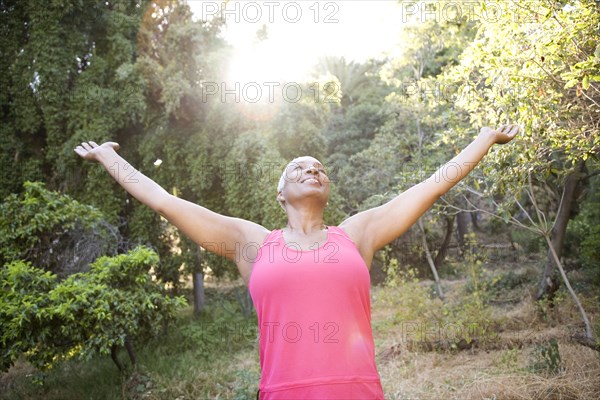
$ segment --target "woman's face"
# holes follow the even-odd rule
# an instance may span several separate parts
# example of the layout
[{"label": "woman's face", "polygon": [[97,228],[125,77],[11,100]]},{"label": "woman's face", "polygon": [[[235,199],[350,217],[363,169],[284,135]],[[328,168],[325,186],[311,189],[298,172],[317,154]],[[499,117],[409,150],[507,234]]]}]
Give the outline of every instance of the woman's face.
[{"label": "woman's face", "polygon": [[324,207],[327,202],[329,194],[329,187],[330,181],[323,165],[315,158],[308,156],[303,156],[295,159],[288,164],[282,176],[283,181],[278,194],[278,200],[290,203],[307,198],[313,198],[318,200]]}]

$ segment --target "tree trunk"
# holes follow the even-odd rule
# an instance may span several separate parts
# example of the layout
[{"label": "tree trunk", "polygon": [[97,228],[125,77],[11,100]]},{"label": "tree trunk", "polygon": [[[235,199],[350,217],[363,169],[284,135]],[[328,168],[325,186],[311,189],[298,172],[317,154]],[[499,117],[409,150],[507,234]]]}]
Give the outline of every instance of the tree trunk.
[{"label": "tree trunk", "polygon": [[444,294],[441,285],[439,277],[437,273],[437,270],[432,257],[428,246],[425,232],[423,223],[421,219],[418,220],[418,225],[421,231],[422,241],[427,261],[432,271],[436,285],[439,297],[443,302],[444,298]]},{"label": "tree trunk", "polygon": [[204,276],[202,272],[194,272],[193,275],[193,281],[194,303],[194,314],[199,314],[202,310],[204,306],[205,301],[204,290]]},{"label": "tree trunk", "polygon": [[[116,365],[120,372],[124,372],[125,368],[123,364],[119,361],[118,354],[119,347],[116,344],[111,347],[111,358],[115,365]],[[124,344],[126,350],[130,360],[132,368],[136,366],[136,358],[133,347],[129,339],[126,338]]]},{"label": "tree trunk", "polygon": [[197,264],[193,266],[193,271],[192,275],[193,281],[194,312],[195,315],[199,315],[203,309],[205,303],[204,284],[204,277],[202,267],[202,254],[201,249],[197,245],[195,253],[195,259]]},{"label": "tree trunk", "polygon": [[474,228],[477,232],[482,232],[482,230],[480,226],[479,225],[479,221],[480,213],[477,211],[473,211],[475,212],[470,212],[471,220],[472,224]]},{"label": "tree trunk", "polygon": [[440,247],[436,255],[434,262],[438,269],[443,265],[451,239],[453,231],[454,219],[455,219],[454,215],[445,217],[446,223],[446,229],[444,238]]},{"label": "tree trunk", "polygon": [[[580,161],[573,172],[568,175],[565,184],[561,202],[553,229],[551,233],[551,244],[559,261],[562,253],[567,226],[570,219],[571,213],[575,200],[575,196],[578,184],[581,179],[581,174],[585,165],[584,161]],[[554,295],[560,286],[560,280],[555,272],[555,257],[549,248],[546,263],[540,283],[536,299],[539,300],[546,297],[552,306]]]},{"label": "tree trunk", "polygon": [[136,363],[136,358],[134,350],[130,340],[126,338],[124,344],[128,354],[132,367],[135,367]]},{"label": "tree trunk", "polygon": [[467,251],[467,244],[465,238],[469,232],[468,225],[470,221],[470,216],[468,212],[459,212],[456,217],[457,225],[457,237],[458,243],[463,254]]},{"label": "tree trunk", "polygon": [[111,358],[121,373],[123,370],[123,369],[122,365],[118,359],[118,347],[115,345],[114,344],[111,348]]}]

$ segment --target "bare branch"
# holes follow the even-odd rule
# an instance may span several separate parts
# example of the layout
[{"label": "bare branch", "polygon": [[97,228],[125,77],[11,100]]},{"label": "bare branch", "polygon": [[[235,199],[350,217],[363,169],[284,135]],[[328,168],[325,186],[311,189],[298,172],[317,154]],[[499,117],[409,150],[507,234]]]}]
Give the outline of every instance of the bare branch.
[{"label": "bare branch", "polygon": [[531,223],[531,224],[535,226],[535,222],[532,219],[530,215],[526,210],[521,204],[516,197],[514,197],[514,201],[518,206],[521,210],[526,216]]},{"label": "bare branch", "polygon": [[437,270],[427,243],[426,233],[424,227],[421,217],[418,221],[418,226],[421,232],[422,242],[424,249],[427,261],[433,274],[438,292],[438,295],[441,300],[444,301],[444,294],[442,289],[440,280],[438,275]]},{"label": "bare branch", "polygon": [[531,175],[530,171],[528,171],[528,182],[529,190],[525,190],[531,200],[537,215],[541,228],[544,232],[548,232],[548,226],[546,218],[544,214],[539,207],[536,200],[532,182]]},{"label": "bare branch", "polygon": [[578,297],[571,286],[563,267],[561,262],[555,250],[549,235],[545,234],[544,236],[552,255],[555,262],[560,272],[562,278],[567,288],[578,308],[582,316],[585,326],[585,331],[586,337],[592,340],[594,339],[593,333],[590,322],[584,309]]}]

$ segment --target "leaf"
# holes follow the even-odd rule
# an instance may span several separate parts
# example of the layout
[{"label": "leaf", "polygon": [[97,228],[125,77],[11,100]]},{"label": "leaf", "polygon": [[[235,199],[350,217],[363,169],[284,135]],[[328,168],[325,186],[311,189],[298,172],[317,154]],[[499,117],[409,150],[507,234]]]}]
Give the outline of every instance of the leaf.
[{"label": "leaf", "polygon": [[582,82],[583,89],[586,90],[589,88],[589,76],[587,75],[585,75]]},{"label": "leaf", "polygon": [[568,89],[573,87],[579,83],[578,79],[572,79],[566,83],[564,87],[564,89]]}]

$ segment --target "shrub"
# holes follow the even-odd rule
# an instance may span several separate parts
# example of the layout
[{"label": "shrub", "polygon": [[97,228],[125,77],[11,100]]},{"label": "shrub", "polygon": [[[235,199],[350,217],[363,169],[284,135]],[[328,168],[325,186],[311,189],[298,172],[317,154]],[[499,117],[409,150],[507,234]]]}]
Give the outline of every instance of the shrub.
[{"label": "shrub", "polygon": [[530,359],[529,367],[532,372],[539,373],[555,374],[563,371],[563,367],[559,349],[556,339],[550,339],[548,342],[537,345],[533,351],[531,361]]},{"label": "shrub", "polygon": [[152,280],[149,271],[158,261],[158,256],[150,249],[139,247],[127,253],[113,257],[101,257],[92,264],[89,272],[75,274],[60,283],[55,274],[41,270],[24,261],[15,261],[0,269],[0,316],[1,370],[7,370],[21,354],[35,366],[43,369],[48,368],[58,361],[76,356],[89,360],[93,354],[113,355],[116,349],[125,345],[127,340],[144,342],[159,332],[163,326],[174,318],[176,308],[184,304],[183,298],[171,298],[165,295],[163,288]]},{"label": "shrub", "polygon": [[427,347],[454,348],[465,344],[470,345],[473,340],[482,342],[491,338],[492,332],[490,328],[491,311],[485,302],[486,295],[485,286],[482,279],[482,265],[480,261],[468,260],[465,267],[470,277],[469,286],[472,290],[465,290],[462,296],[451,302],[442,302],[439,298],[435,297],[430,287],[418,281],[415,270],[410,268],[406,272],[397,270],[395,261],[391,260],[386,268],[387,272],[394,271],[393,279],[387,281],[390,286],[403,288],[396,295],[395,301],[399,304],[398,310],[394,318],[394,324],[399,326],[403,341],[422,343]]},{"label": "shrub", "polygon": [[526,230],[515,229],[511,231],[511,238],[514,243],[518,243],[526,254],[536,254],[545,249],[546,249],[544,239],[539,235]]},{"label": "shrub", "polygon": [[42,182],[25,182],[23,194],[10,194],[0,205],[0,265],[19,260],[28,261],[40,268],[56,273],[61,277],[83,270],[101,254],[115,254],[121,242],[117,229],[106,222],[101,212],[95,208],[78,202],[66,195],[47,190]]}]

